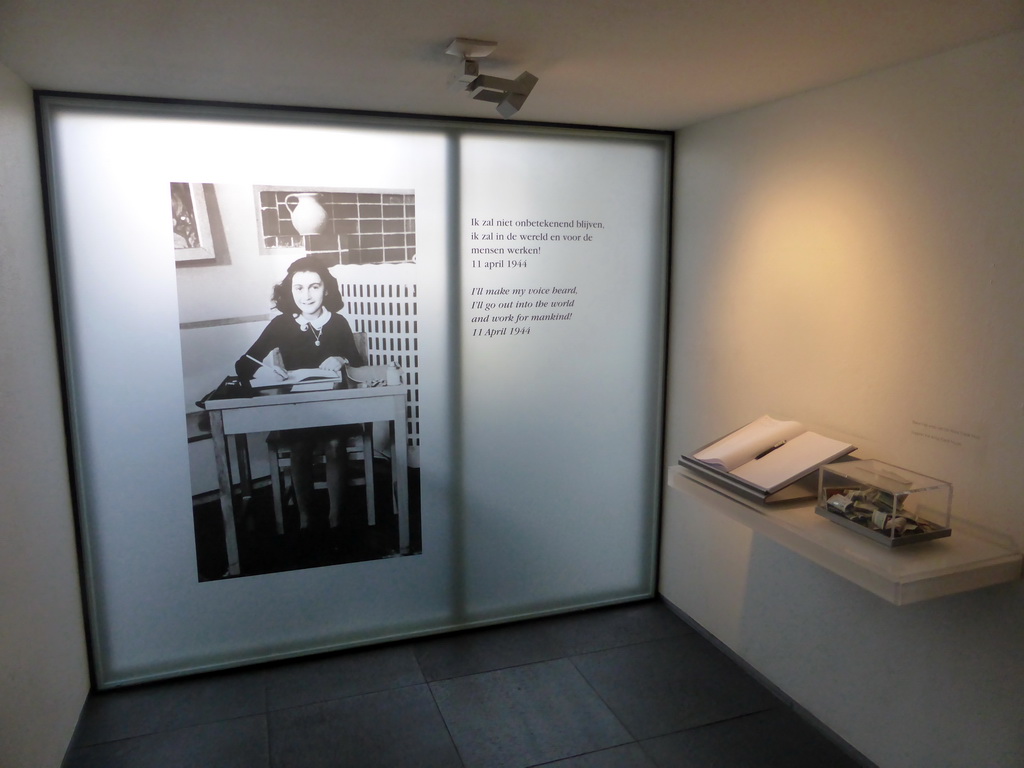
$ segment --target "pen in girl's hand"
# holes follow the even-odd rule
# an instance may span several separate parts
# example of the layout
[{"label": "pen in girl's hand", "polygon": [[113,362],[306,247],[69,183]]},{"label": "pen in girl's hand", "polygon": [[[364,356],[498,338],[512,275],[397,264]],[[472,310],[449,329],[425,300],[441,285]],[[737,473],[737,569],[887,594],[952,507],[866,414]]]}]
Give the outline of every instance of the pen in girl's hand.
[{"label": "pen in girl's hand", "polygon": [[245,357],[256,363],[262,367],[268,368],[270,370],[274,371],[277,375],[283,379],[287,379],[287,373],[284,372],[279,368],[275,366],[271,366],[255,358],[250,355],[246,354]]}]

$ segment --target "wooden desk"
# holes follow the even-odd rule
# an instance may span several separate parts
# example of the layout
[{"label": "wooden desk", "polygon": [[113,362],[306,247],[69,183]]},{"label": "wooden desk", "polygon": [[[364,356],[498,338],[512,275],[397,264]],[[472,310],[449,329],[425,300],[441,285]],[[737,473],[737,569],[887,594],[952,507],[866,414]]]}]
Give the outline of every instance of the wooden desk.
[{"label": "wooden desk", "polygon": [[[240,574],[231,473],[227,436],[288,429],[360,423],[389,422],[393,445],[391,467],[399,525],[399,546],[401,554],[408,554],[410,544],[408,470],[408,441],[406,415],[406,386],[383,386],[363,389],[340,389],[305,392],[261,393],[244,397],[235,397],[222,391],[205,401],[204,405],[209,414],[214,445],[220,498],[225,534],[229,575]],[[239,467],[243,485],[248,485],[248,466]],[[240,450],[240,464],[248,463]]]}]

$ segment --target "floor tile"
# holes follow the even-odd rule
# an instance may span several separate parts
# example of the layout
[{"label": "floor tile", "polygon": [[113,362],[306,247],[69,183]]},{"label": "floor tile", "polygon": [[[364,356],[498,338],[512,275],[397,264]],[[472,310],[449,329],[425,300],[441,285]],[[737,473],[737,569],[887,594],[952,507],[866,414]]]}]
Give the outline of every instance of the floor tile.
[{"label": "floor tile", "polygon": [[92,694],[87,700],[73,744],[80,746],[164,731],[266,712],[262,673],[259,669],[199,676]]},{"label": "floor tile", "polygon": [[637,743],[632,743],[617,747],[590,753],[580,756],[543,764],[544,768],[658,768],[657,764],[651,760]]},{"label": "floor tile", "polygon": [[462,768],[462,764],[427,686],[417,685],[284,710],[269,713],[271,767],[278,768]]},{"label": "floor tile", "polygon": [[272,666],[265,670],[268,710],[280,709],[423,683],[424,679],[416,660],[412,645],[406,643],[371,649],[349,651]]},{"label": "floor tile", "polygon": [[431,688],[464,762],[470,768],[521,768],[622,744],[633,740],[622,725],[601,701],[568,660],[560,659],[431,683]]},{"label": "floor tile", "polygon": [[857,768],[858,763],[789,709],[779,708],[673,734],[643,742],[643,747],[660,768]]},{"label": "floor tile", "polygon": [[262,715],[210,723],[73,749],[63,764],[63,768],[214,768],[269,768],[269,759],[266,716]]},{"label": "floor tile", "polygon": [[532,620],[475,630],[468,630],[419,641],[415,645],[417,658],[427,680],[435,681],[558,658],[567,655],[560,638],[554,634],[545,620]]},{"label": "floor tile", "polygon": [[659,599],[583,611],[549,618],[550,631],[558,637],[566,655],[578,654],[613,648],[646,641],[682,636],[693,632],[692,628],[672,612]]},{"label": "floor tile", "polygon": [[694,633],[680,638],[661,640],[572,657],[573,662],[605,702],[637,739],[645,739],[778,706],[779,701],[763,687],[704,639]]},{"label": "floor tile", "polygon": [[651,600],[254,668],[91,694],[64,768],[189,768],[317,768],[321,766],[412,768],[662,768],[711,767],[857,768],[856,762],[788,708],[659,601]]}]

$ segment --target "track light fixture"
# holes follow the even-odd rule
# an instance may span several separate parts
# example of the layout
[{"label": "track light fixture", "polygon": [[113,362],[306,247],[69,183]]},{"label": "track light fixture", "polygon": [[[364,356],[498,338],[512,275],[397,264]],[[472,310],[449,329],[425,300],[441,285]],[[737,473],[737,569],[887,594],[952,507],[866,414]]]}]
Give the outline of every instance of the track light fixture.
[{"label": "track light fixture", "polygon": [[526,71],[514,79],[510,79],[480,74],[478,59],[488,56],[495,48],[498,43],[464,38],[455,38],[449,45],[445,52],[450,55],[459,56],[462,60],[460,68],[451,79],[450,85],[453,89],[463,91],[478,100],[494,103],[499,114],[505,118],[510,118],[520,110],[538,81],[537,77]]}]

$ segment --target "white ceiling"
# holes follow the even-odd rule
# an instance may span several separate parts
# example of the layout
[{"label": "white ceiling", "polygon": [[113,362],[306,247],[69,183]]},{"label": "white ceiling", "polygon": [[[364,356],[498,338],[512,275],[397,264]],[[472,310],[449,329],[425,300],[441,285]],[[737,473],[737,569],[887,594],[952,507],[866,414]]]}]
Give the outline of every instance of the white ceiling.
[{"label": "white ceiling", "polygon": [[474,101],[445,87],[458,61],[442,52],[454,36],[498,40],[497,51],[482,63],[482,72],[511,78],[526,68],[541,79],[517,119],[672,130],[696,121],[1024,27],[1023,0],[514,0],[155,0],[0,0],[0,61],[37,89],[496,118],[493,105]]}]

